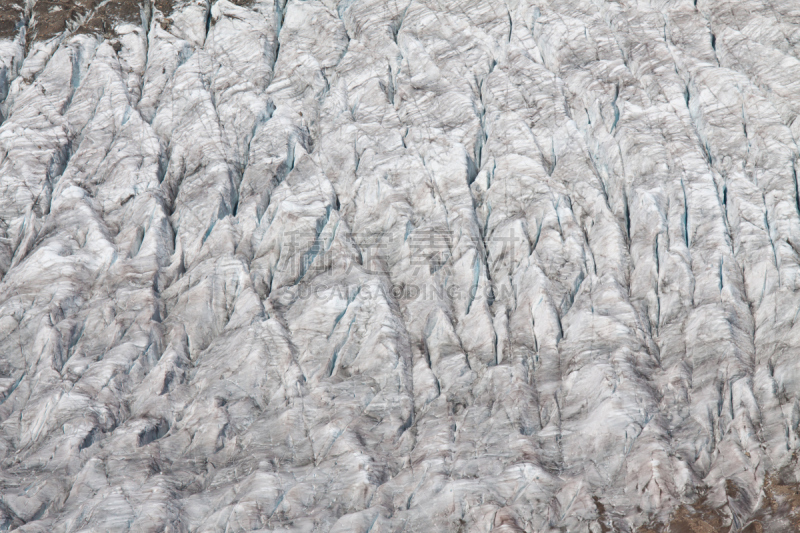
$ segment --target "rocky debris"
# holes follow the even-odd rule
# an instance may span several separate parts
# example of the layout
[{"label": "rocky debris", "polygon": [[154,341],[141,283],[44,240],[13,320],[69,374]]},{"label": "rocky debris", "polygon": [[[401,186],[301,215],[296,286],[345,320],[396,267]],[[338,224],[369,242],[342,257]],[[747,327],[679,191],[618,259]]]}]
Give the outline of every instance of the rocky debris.
[{"label": "rocky debris", "polygon": [[798,455],[800,418],[800,196],[797,183],[800,123],[800,10],[794,1],[647,0],[642,2],[429,0],[404,1],[264,0],[39,0],[8,3],[0,22],[0,528],[24,531],[492,531],[501,532],[790,531],[800,527]]},{"label": "rocky debris", "polygon": [[25,22],[26,4],[23,0],[13,0],[4,4],[3,10],[0,14],[0,38],[7,39],[15,37]]}]

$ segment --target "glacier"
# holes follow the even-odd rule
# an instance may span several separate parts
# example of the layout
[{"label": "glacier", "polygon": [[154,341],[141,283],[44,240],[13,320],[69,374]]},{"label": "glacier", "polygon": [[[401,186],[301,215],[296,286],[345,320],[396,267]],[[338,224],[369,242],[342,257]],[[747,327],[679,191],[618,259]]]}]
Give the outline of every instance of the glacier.
[{"label": "glacier", "polygon": [[800,162],[800,3],[790,0],[4,0],[0,17],[0,528],[31,532],[432,532],[783,532],[800,530]]}]

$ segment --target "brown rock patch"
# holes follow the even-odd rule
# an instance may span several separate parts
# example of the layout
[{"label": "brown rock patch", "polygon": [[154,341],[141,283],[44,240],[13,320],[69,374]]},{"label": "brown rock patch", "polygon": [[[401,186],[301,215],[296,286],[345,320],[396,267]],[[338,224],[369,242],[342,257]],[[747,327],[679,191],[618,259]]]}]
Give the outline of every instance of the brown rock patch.
[{"label": "brown rock patch", "polygon": [[40,40],[48,39],[65,31],[70,23],[80,24],[75,33],[90,33],[105,34],[112,31],[114,26],[120,23],[141,23],[141,0],[113,0],[100,7],[101,0],[38,0],[33,9],[33,40]]},{"label": "brown rock patch", "polygon": [[0,9],[0,39],[12,39],[19,33],[19,27],[24,15],[25,10],[25,6],[24,2],[17,0],[12,0],[9,2],[5,2],[1,11]]}]

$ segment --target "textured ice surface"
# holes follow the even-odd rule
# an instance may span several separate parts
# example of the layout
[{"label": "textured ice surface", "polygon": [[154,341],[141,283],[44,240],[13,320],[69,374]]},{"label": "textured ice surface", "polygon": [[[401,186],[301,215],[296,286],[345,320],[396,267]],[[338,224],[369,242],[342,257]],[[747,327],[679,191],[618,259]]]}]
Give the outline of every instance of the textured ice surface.
[{"label": "textured ice surface", "polygon": [[800,128],[800,6],[797,0],[308,0],[3,0],[0,28],[0,527],[32,532],[145,531],[498,532],[795,531],[800,525],[800,291],[800,200],[797,182]]}]

